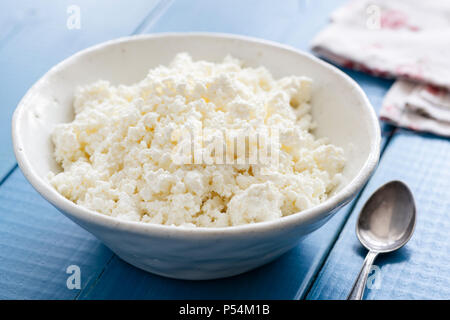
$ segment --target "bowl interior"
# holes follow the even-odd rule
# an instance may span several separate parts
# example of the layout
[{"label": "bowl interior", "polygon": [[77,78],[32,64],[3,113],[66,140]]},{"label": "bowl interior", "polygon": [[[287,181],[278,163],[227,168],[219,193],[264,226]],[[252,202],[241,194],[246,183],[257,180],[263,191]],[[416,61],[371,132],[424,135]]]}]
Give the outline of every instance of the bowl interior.
[{"label": "bowl interior", "polygon": [[183,51],[191,54],[194,59],[202,59],[212,61],[221,61],[228,53],[244,61],[246,65],[256,67],[262,65],[269,69],[276,78],[289,75],[304,75],[312,78],[314,83],[312,103],[314,120],[317,124],[316,135],[320,137],[328,137],[332,143],[344,148],[347,159],[347,164],[343,174],[344,180],[339,189],[347,184],[356,177],[378,146],[379,141],[374,114],[366,97],[356,83],[335,68],[308,55],[296,52],[291,49],[275,45],[267,42],[227,36],[194,34],[172,34],[129,38],[100,45],[76,54],[55,67],[40,80],[24,97],[17,112],[15,128],[20,141],[15,144],[29,161],[32,171],[46,182],[46,177],[49,171],[61,170],[53,158],[53,146],[49,136],[57,123],[70,122],[73,118],[72,103],[75,86],[88,84],[101,79],[109,80],[113,84],[132,84],[144,78],[150,68],[171,62],[175,54]]}]

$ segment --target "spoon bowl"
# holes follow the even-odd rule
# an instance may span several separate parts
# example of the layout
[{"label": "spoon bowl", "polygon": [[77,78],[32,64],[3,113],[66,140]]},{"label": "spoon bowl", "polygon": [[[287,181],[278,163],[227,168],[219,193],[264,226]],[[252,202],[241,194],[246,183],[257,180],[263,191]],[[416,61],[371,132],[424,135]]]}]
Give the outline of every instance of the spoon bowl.
[{"label": "spoon bowl", "polygon": [[356,234],[361,243],[369,250],[384,253],[394,251],[398,249],[408,242],[412,235],[415,226],[416,216],[416,210],[413,196],[409,188],[402,181],[391,181],[378,189],[365,204],[359,216],[356,228]]}]

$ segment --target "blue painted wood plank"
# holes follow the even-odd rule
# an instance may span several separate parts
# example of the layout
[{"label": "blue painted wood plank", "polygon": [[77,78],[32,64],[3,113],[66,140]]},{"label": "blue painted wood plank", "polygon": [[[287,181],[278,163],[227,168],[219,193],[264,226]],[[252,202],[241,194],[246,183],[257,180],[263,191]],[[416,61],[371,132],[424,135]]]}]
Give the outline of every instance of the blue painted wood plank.
[{"label": "blue painted wood plank", "polygon": [[[273,263],[243,275],[227,279],[197,282],[174,280],[152,275],[136,269],[115,257],[107,267],[95,287],[83,291],[79,298],[88,299],[133,299],[137,298],[150,299],[175,299],[198,298],[220,299],[224,298],[251,299],[298,299],[303,298],[324,260],[352,207],[351,204],[344,208],[322,228],[307,237],[294,249]],[[314,36],[327,21],[329,14],[341,1],[317,1],[317,5],[303,1],[285,1],[281,7],[280,2],[268,1],[234,1],[220,2],[202,1],[190,2],[181,0],[174,2],[161,19],[145,31],[150,32],[185,31],[210,31],[236,33],[279,41],[304,49]],[[361,84],[378,111],[381,99],[393,81],[378,79],[358,72],[344,70]]]},{"label": "blue painted wood plank", "polygon": [[[91,235],[67,219],[37,194],[22,175],[19,169],[14,169],[15,162],[10,143],[10,120],[12,112],[21,97],[33,82],[54,64],[73,53],[90,45],[113,38],[131,34],[146,22],[159,1],[143,1],[137,0],[116,2],[84,0],[86,1],[24,1],[4,2],[0,4],[0,26],[7,25],[6,32],[0,34],[0,63],[2,70],[0,77],[0,94],[2,101],[0,108],[0,282],[0,299],[72,299],[78,296],[80,290],[68,290],[66,284],[66,267],[72,264],[77,265],[81,268],[81,287],[91,286],[114,254]],[[81,11],[81,29],[77,30],[66,29],[67,7],[73,4],[78,5]],[[12,170],[12,174],[5,179],[1,179]]]},{"label": "blue painted wood plank", "polygon": [[[380,256],[375,263],[380,269],[380,282],[365,293],[367,299],[450,299],[450,143],[447,139],[401,130],[392,137],[378,169],[368,185],[329,256],[307,299],[345,299],[362,264],[366,252],[359,243],[354,232],[357,216],[363,205],[373,191],[386,182],[395,179],[401,180],[408,184],[415,197],[418,216],[415,233],[409,243],[397,252]],[[371,279],[375,279],[376,275],[372,272]]]},{"label": "blue painted wood plank", "polygon": [[[131,34],[136,29],[157,3],[157,0],[145,1],[141,0],[119,1],[112,2],[107,0],[97,1],[84,0],[80,1],[67,0],[57,1],[44,1],[21,0],[17,1],[0,1],[0,95],[1,99],[0,112],[0,180],[8,173],[15,164],[15,160],[11,146],[10,125],[12,114],[17,104],[28,88],[53,65],[79,50],[97,43],[114,38]],[[67,29],[67,20],[70,15],[66,9],[72,5],[77,5],[80,10],[80,29]]]},{"label": "blue painted wood plank", "polygon": [[80,290],[69,290],[66,285],[66,281],[69,276],[66,272],[67,266],[76,265],[81,268],[81,283],[82,287],[90,285],[101,271],[106,262],[111,258],[112,253],[93,236],[76,225],[60,213],[40,196],[25,179],[20,170],[16,169],[0,188],[0,299],[74,299],[78,294]]},{"label": "blue painted wood plank", "polygon": [[317,0],[313,1],[303,0],[284,0],[283,2],[271,0],[250,0],[242,1],[238,0],[218,1],[198,0],[194,2],[187,0],[175,0],[163,18],[146,30],[148,32],[180,32],[187,31],[220,32],[231,33],[263,38],[290,44],[302,49],[309,49],[309,43],[313,36],[327,23],[329,14],[337,7],[345,2],[345,0]]}]

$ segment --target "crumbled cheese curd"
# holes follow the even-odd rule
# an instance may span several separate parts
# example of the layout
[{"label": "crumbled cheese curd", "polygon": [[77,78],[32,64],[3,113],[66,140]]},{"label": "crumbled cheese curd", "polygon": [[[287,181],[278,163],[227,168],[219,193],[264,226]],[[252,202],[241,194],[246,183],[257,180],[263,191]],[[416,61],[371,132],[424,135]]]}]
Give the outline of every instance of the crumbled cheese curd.
[{"label": "crumbled cheese curd", "polygon": [[[54,156],[64,171],[49,174],[49,180],[60,194],[79,205],[98,212],[121,219],[168,225],[198,227],[224,227],[273,220],[316,206],[325,200],[339,183],[345,162],[343,149],[327,143],[325,139],[316,139],[310,132],[314,127],[310,113],[311,79],[294,75],[275,80],[266,68],[245,68],[241,61],[228,56],[220,63],[194,61],[187,53],[179,53],[168,67],[160,66],[150,70],[146,78],[137,84],[113,86],[108,81],[100,81],[88,86],[77,88],[74,100],[75,119],[71,122],[57,125],[52,134],[55,149]],[[173,160],[173,151],[185,141],[183,135],[173,133],[184,128],[199,126],[203,128],[203,135],[213,134],[217,128],[228,130],[276,128],[279,132],[278,163],[263,172],[254,164],[181,163]]]}]

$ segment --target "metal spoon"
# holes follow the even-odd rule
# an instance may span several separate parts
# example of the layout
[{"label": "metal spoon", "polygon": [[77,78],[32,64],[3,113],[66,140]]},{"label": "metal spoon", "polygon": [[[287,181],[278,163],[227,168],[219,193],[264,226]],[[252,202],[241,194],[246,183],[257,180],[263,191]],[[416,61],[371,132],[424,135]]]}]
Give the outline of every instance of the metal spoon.
[{"label": "metal spoon", "polygon": [[400,248],[408,242],[412,235],[415,227],[416,213],[415,205],[413,196],[410,190],[403,182],[397,181],[391,181],[378,189],[369,199],[365,204],[358,218],[356,229],[357,236],[363,246],[369,250],[364,262],[363,266],[347,298],[349,300],[359,300],[363,297],[368,275],[375,259],[379,253],[385,253],[394,251]]}]

